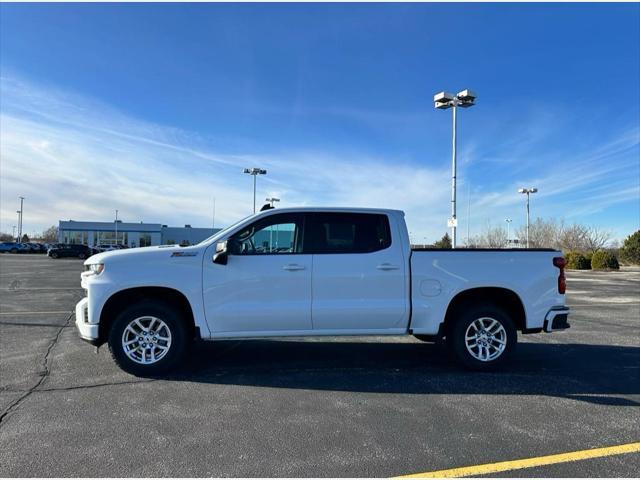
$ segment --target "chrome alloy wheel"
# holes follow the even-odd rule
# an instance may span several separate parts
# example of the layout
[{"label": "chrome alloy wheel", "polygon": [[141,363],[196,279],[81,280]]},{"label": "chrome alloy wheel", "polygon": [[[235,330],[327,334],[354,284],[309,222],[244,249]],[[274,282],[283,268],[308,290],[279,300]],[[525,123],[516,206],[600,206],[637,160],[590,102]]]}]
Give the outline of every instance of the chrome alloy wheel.
[{"label": "chrome alloy wheel", "polygon": [[499,357],[505,350],[507,342],[507,334],[505,329],[501,323],[497,320],[489,317],[482,317],[475,320],[470,324],[465,333],[465,344],[468,351],[474,358],[483,362],[487,362],[492,361]]},{"label": "chrome alloy wheel", "polygon": [[157,317],[149,316],[143,316],[132,320],[125,328],[122,337],[122,347],[125,354],[132,360],[137,363],[147,365],[154,364],[163,358],[170,349],[172,337],[171,332],[167,324]]}]

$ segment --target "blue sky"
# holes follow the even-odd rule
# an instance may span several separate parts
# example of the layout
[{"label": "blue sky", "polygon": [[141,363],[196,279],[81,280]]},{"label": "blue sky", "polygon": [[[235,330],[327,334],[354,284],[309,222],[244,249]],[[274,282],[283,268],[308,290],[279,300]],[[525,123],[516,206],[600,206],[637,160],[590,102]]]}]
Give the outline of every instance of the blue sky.
[{"label": "blue sky", "polygon": [[281,205],[347,205],[403,208],[415,241],[432,241],[445,234],[449,207],[451,112],[434,111],[431,100],[435,91],[471,88],[479,94],[477,106],[459,113],[459,221],[465,236],[469,203],[471,235],[513,217],[513,229],[524,223],[524,200],[516,191],[519,186],[537,186],[540,191],[532,200],[532,215],[600,226],[622,239],[640,225],[640,4],[203,4],[56,5],[0,4],[0,71],[1,229],[8,232],[15,223],[18,194],[26,197],[24,225],[27,234],[57,223],[58,219],[111,220],[116,207],[124,220],[210,226],[214,196],[219,227],[251,212],[251,182],[240,170],[248,166],[267,167],[269,174],[259,180],[258,200],[274,195],[282,198]]}]

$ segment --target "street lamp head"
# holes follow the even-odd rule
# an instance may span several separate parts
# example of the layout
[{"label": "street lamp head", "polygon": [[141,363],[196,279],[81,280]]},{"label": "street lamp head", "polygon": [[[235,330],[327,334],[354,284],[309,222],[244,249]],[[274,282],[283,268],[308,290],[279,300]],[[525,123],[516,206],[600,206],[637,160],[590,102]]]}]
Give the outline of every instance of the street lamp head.
[{"label": "street lamp head", "polygon": [[477,95],[472,91],[468,89],[465,89],[457,94],[456,96],[460,101],[465,102],[469,102],[473,103],[477,97]]},{"label": "street lamp head", "polygon": [[531,188],[530,191],[530,193],[535,193],[539,190],[536,188]]},{"label": "street lamp head", "polygon": [[467,108],[473,106],[477,97],[475,93],[469,89],[465,89],[454,96],[453,94],[446,92],[440,92],[434,95],[434,107],[437,109],[447,109],[454,106],[459,106],[463,108]]},{"label": "street lamp head", "polygon": [[522,188],[518,189],[518,193],[525,194],[535,193],[539,190],[536,188]]},{"label": "street lamp head", "polygon": [[437,109],[447,109],[453,106],[454,95],[447,92],[443,92],[436,93],[433,98],[434,102],[434,107]]},{"label": "street lamp head", "polygon": [[472,90],[466,89],[457,94],[456,97],[458,101],[458,106],[464,108],[468,108],[475,105],[476,94]]},{"label": "street lamp head", "polygon": [[253,168],[245,168],[243,171],[243,173],[253,175],[263,175],[267,173],[267,171],[266,170],[255,167]]},{"label": "street lamp head", "polygon": [[450,93],[442,91],[436,94],[435,94],[433,98],[434,102],[449,102],[453,100],[454,99],[454,95]]}]

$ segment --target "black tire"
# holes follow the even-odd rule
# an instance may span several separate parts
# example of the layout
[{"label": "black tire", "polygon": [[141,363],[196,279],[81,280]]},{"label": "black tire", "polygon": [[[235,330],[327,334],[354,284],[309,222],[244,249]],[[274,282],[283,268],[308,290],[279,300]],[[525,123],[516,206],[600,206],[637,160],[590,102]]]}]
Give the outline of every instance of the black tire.
[{"label": "black tire", "polygon": [[54,259],[57,259],[58,257],[58,253],[54,252],[52,252],[51,254],[50,252],[50,257]]},{"label": "black tire", "polygon": [[[167,372],[179,366],[183,359],[190,340],[189,331],[179,311],[171,305],[155,300],[144,300],[129,306],[116,317],[108,333],[108,343],[111,356],[119,367],[130,374],[141,377],[153,377]],[[128,325],[135,319],[147,316],[155,317],[163,321],[170,330],[172,340],[168,352],[155,363],[147,364],[138,363],[130,358],[124,350],[122,343],[123,334]]]},{"label": "black tire", "polygon": [[18,250],[14,248],[13,247],[10,251],[11,253],[16,254],[18,253]]},{"label": "black tire", "polygon": [[[482,371],[490,370],[504,364],[514,353],[517,343],[517,332],[514,322],[504,310],[492,304],[481,304],[461,311],[456,315],[448,336],[447,343],[455,359],[465,368]],[[506,343],[504,350],[493,359],[483,361],[475,357],[467,347],[466,341],[467,331],[472,323],[482,318],[486,318],[497,321],[504,328]],[[479,347],[471,348],[476,355],[480,351]],[[495,324],[491,331],[500,330]],[[490,347],[488,351],[495,353],[494,347]],[[495,338],[491,345],[497,345]],[[485,320],[485,324],[492,323]],[[472,327],[470,332],[476,331]]]},{"label": "black tire", "polygon": [[84,253],[80,253],[78,256],[79,259],[83,260],[87,258],[87,255]]}]

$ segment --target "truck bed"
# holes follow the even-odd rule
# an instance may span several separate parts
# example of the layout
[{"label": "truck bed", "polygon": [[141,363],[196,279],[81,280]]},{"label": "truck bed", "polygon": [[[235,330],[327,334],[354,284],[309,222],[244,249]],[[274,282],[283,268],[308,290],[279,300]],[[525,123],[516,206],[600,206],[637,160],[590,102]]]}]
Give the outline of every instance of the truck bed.
[{"label": "truck bed", "polygon": [[498,290],[514,292],[525,310],[526,322],[521,328],[525,330],[542,328],[546,315],[551,307],[564,305],[564,296],[558,293],[558,283],[559,269],[554,266],[553,259],[563,254],[553,249],[456,249],[412,248],[410,257],[412,314],[411,327],[414,332],[433,335],[438,332],[440,324],[446,316],[448,305],[461,291],[467,294],[472,290],[477,290],[479,297],[487,299]]}]

